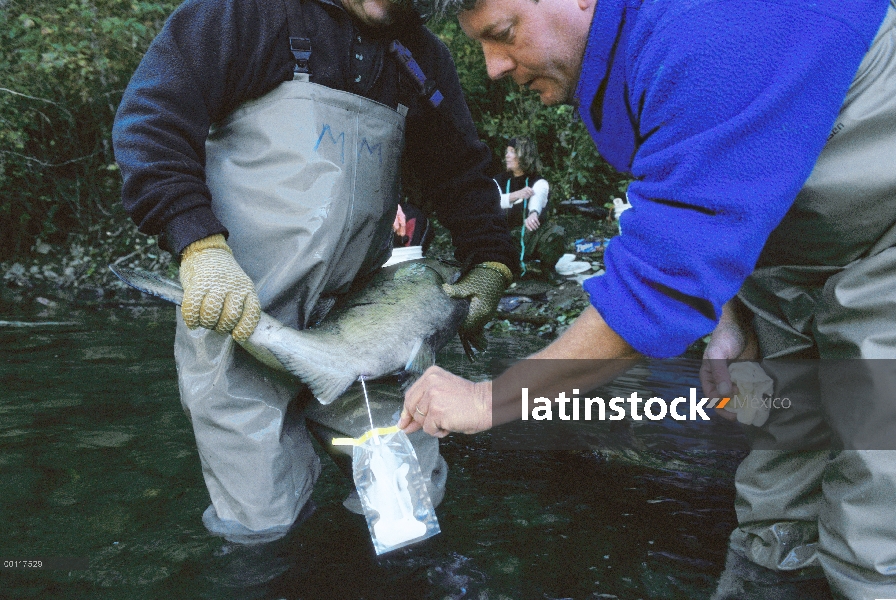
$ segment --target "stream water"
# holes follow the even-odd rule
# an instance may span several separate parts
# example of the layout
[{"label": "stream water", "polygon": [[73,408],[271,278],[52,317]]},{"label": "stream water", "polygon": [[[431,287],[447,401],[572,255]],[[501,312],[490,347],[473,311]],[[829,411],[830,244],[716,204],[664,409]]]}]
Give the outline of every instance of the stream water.
[{"label": "stream water", "polygon": [[[269,593],[288,598],[670,598],[708,598],[724,565],[726,538],[734,526],[732,474],[746,447],[735,426],[716,419],[706,425],[668,420],[634,428],[640,448],[605,451],[494,451],[490,434],[448,436],[441,448],[450,467],[447,497],[437,510],[442,533],[420,544],[375,557],[364,519],[345,510],[340,502],[352,488],[328,458],[312,498],[318,508],[288,541],[294,565]],[[198,598],[249,597],[229,586],[228,546],[206,532],[200,518],[208,503],[191,429],[179,403],[172,352],[174,310],[164,305],[76,312],[7,311],[0,319],[0,558],[68,557],[89,559],[88,569],[0,570],[0,598]],[[641,367],[613,385],[669,392],[698,385],[694,369],[657,363]],[[504,333],[490,336],[490,357],[524,356],[547,343],[535,335]],[[457,343],[443,350],[438,363],[469,377],[481,377],[488,364],[467,364]]]}]

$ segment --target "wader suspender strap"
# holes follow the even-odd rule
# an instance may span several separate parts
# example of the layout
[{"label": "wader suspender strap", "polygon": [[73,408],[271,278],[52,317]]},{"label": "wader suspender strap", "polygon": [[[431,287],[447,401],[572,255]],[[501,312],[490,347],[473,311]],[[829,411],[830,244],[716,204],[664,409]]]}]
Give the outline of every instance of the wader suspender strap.
[{"label": "wader suspender strap", "polygon": [[285,0],[290,49],[295,59],[294,74],[294,78],[301,74],[307,75],[311,74],[309,68],[311,52],[311,42],[310,38],[300,36],[295,34],[305,34],[304,21],[302,13],[301,0]]},{"label": "wader suspender strap", "polygon": [[438,108],[444,97],[437,88],[435,82],[427,78],[410,52],[406,47],[396,40],[393,40],[389,47],[389,51],[395,58],[401,68],[414,82],[419,95],[423,98],[434,108]]},{"label": "wader suspender strap", "polygon": [[[295,59],[294,78],[300,74],[310,74],[309,66],[311,53],[311,42],[310,38],[299,35],[305,33],[301,4],[301,0],[285,0],[290,49]],[[443,96],[433,80],[427,78],[409,50],[395,39],[389,46],[389,51],[394,57],[402,70],[411,77],[419,95],[427,101],[433,108],[437,108],[443,100]]]},{"label": "wader suspender strap", "polygon": [[[524,261],[525,249],[525,240],[524,242],[526,227],[525,222],[527,215],[527,210],[528,198],[523,198],[523,224],[521,228],[520,237],[521,250],[519,259],[522,271],[521,272],[521,276],[526,274],[526,266]],[[512,178],[512,176],[508,178],[506,186],[506,193],[510,194],[510,185]],[[529,177],[526,178],[525,186],[529,187]]]}]

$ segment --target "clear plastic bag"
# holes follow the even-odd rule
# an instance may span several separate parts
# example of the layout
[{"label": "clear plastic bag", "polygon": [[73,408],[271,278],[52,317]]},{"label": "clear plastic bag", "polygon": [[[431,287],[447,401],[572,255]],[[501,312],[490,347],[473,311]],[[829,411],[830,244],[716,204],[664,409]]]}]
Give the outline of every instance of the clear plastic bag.
[{"label": "clear plastic bag", "polygon": [[438,522],[415,452],[407,435],[396,427],[373,429],[359,438],[333,440],[334,444],[353,444],[353,475],[377,555],[429,538],[441,532]]}]

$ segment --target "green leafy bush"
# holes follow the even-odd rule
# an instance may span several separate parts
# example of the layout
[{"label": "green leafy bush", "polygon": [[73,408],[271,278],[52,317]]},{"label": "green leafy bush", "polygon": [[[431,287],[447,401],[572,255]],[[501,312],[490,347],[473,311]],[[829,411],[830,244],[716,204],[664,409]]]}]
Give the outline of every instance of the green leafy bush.
[{"label": "green leafy bush", "polygon": [[0,0],[0,201],[0,259],[27,252],[39,240],[53,244],[65,243],[69,232],[86,231],[99,220],[121,212],[118,203],[120,180],[114,161],[110,138],[112,122],[120,97],[149,42],[177,3],[112,0],[75,0],[68,3],[50,0]]},{"label": "green leafy bush", "polygon": [[536,140],[544,167],[543,175],[552,186],[552,199],[583,198],[589,199],[600,205],[624,191],[629,181],[600,158],[591,139],[573,107],[567,105],[547,107],[542,104],[535,93],[520,89],[509,79],[497,81],[489,81],[480,47],[464,35],[455,21],[443,21],[430,25],[451,50],[469,106],[482,138],[494,152],[495,158],[493,166],[495,174],[503,170],[503,158],[507,140],[513,136],[524,135]]},{"label": "green leafy bush", "polygon": [[[120,178],[114,159],[110,136],[114,115],[122,93],[150,41],[178,1],[101,0],[0,0],[0,262],[30,253],[37,247],[77,244],[109,244],[107,231],[132,231],[120,206]],[[554,200],[577,196],[604,203],[626,183],[600,160],[586,132],[570,107],[543,107],[532,94],[518,90],[510,81],[489,81],[479,47],[466,39],[455,22],[447,21],[432,26],[452,50],[473,116],[482,136],[495,153],[494,173],[500,172],[507,137],[524,134],[537,139]]]}]

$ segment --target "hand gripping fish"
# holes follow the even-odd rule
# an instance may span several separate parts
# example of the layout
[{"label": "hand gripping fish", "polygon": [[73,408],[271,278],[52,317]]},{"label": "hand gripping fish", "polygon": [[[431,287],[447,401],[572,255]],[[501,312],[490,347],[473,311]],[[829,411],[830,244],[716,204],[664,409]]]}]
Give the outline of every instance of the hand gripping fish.
[{"label": "hand gripping fish", "polygon": [[[367,286],[346,296],[314,327],[303,330],[291,329],[264,313],[250,338],[239,345],[268,367],[293,374],[308,386],[321,403],[328,404],[337,398],[358,378],[372,379],[404,370],[420,373],[435,362],[435,355],[458,330],[469,309],[469,301],[449,298],[441,287],[455,276],[458,270],[436,260],[419,259],[380,269]],[[147,271],[109,265],[114,274],[130,286],[178,305],[182,302],[183,290],[177,282]],[[469,354],[469,340],[462,340]]]}]

